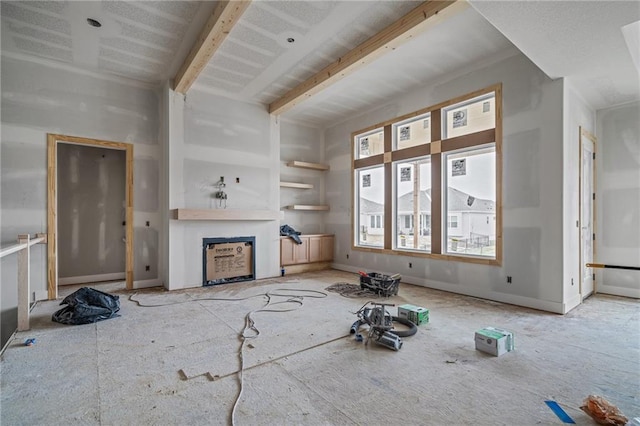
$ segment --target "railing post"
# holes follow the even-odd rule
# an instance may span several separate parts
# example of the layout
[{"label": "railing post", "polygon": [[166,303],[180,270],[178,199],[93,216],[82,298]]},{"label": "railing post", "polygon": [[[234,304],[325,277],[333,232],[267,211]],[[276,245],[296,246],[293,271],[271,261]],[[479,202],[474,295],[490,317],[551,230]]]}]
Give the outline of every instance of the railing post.
[{"label": "railing post", "polygon": [[30,251],[29,242],[30,238],[29,234],[20,234],[18,237],[18,243],[27,245],[17,253],[18,277],[18,324],[17,331],[24,331],[29,330],[30,326],[29,321],[30,295]]}]

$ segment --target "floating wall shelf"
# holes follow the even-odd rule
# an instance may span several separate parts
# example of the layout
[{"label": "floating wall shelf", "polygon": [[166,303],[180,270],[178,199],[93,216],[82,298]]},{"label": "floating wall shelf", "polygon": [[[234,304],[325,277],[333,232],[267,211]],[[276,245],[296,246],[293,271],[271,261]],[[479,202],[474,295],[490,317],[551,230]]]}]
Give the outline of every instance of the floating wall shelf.
[{"label": "floating wall shelf", "polygon": [[280,181],[280,187],[298,188],[301,189],[312,189],[314,186],[311,184],[300,183],[292,182],[284,182]]},{"label": "floating wall shelf", "polygon": [[290,210],[294,210],[313,211],[328,211],[330,206],[326,205],[290,205],[286,207],[286,208]]},{"label": "floating wall shelf", "polygon": [[311,169],[323,171],[329,170],[329,165],[299,161],[289,161],[286,166],[293,167]]},{"label": "floating wall shelf", "polygon": [[278,211],[262,210],[221,209],[171,209],[173,219],[184,221],[188,220],[211,221],[221,220],[222,221],[267,221],[280,220],[282,217],[282,212]]}]

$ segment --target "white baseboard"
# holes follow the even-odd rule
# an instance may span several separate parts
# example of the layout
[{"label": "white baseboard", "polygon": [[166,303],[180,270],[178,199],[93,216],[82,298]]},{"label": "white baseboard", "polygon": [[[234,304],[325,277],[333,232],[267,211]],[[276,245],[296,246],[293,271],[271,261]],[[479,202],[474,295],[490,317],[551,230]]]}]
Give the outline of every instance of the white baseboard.
[{"label": "white baseboard", "polygon": [[567,313],[578,306],[582,303],[582,296],[581,294],[577,294],[571,299],[564,303],[563,314]]},{"label": "white baseboard", "polygon": [[640,288],[635,288],[621,287],[605,285],[601,284],[597,286],[597,293],[607,294],[612,295],[633,298],[640,299]]},{"label": "white baseboard", "polygon": [[115,273],[92,275],[81,276],[58,278],[58,285],[69,285],[87,283],[107,281],[121,280],[125,280],[125,271],[120,273]]},{"label": "white baseboard", "polygon": [[[505,303],[536,309],[559,314],[564,314],[565,305],[563,303],[548,301],[527,297],[492,291],[484,289],[475,289],[452,284],[429,280],[422,278],[402,275],[402,282],[444,291]],[[363,268],[354,267],[347,265],[333,263],[331,268],[356,273]],[[383,274],[391,274],[388,272],[382,271]]]},{"label": "white baseboard", "polygon": [[155,278],[155,279],[142,280],[134,281],[133,286],[134,289],[138,289],[155,287],[159,287],[163,286],[162,282],[159,278]]}]

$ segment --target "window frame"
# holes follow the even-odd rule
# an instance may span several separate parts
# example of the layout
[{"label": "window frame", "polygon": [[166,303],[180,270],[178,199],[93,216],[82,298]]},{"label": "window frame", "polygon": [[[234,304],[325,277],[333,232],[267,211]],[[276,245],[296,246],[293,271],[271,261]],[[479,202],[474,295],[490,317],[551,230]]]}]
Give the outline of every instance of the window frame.
[{"label": "window frame", "polygon": [[[352,203],[351,238],[353,250],[360,251],[445,260],[498,266],[502,265],[502,232],[502,84],[499,83],[368,127],[352,133],[350,143],[351,149]],[[493,144],[495,151],[495,181],[496,194],[495,207],[496,211],[495,222],[495,257],[448,253],[443,243],[446,233],[442,223],[447,226],[448,219],[444,214],[446,210],[444,195],[446,181],[443,175],[445,153],[462,149],[468,149]],[[430,214],[431,242],[431,252],[417,251],[398,247],[394,240],[398,218],[395,211],[394,162],[411,159],[430,155],[431,165],[432,205]],[[358,245],[356,229],[359,214],[358,205],[358,193],[355,180],[359,169],[382,166],[384,173],[384,241],[382,247],[375,247]],[[495,96],[495,104],[492,112],[495,116],[495,128],[444,139],[442,129],[445,110],[459,104],[469,103],[475,98],[485,97],[493,92]],[[414,118],[429,114],[429,125],[431,132],[430,142],[397,150],[393,149],[395,145],[394,135],[395,127]],[[383,129],[383,153],[363,158],[357,158],[357,137]]]}]

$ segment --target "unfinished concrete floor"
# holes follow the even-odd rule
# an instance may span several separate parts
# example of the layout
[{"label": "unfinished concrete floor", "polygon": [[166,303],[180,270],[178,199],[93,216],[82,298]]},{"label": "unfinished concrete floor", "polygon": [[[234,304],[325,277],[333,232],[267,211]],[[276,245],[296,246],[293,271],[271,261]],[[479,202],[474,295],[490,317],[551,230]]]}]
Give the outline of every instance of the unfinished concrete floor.
[{"label": "unfinished concrete floor", "polygon": [[[357,342],[347,333],[357,311],[368,299],[349,299],[330,292],[326,298],[305,298],[302,306],[292,312],[254,314],[260,334],[245,350],[244,390],[236,412],[237,425],[324,424],[520,425],[563,424],[543,401],[555,399],[578,424],[596,424],[578,408],[589,393],[605,397],[630,418],[640,416],[640,304],[637,300],[597,295],[564,316],[402,284],[399,295],[387,301],[398,304],[409,303],[430,308],[430,323],[420,327],[417,335],[406,338],[400,352]],[[152,308],[140,307],[127,298],[134,293],[117,289],[121,302],[121,317],[89,325],[66,326],[51,322],[51,314],[59,308],[57,301],[38,303],[32,313],[32,330],[17,334],[1,359],[1,424],[103,424],[110,425],[229,424],[232,406],[238,393],[238,333],[244,326],[246,313],[260,308],[266,302],[262,296],[241,301],[195,301]],[[240,298],[281,288],[322,290],[337,282],[358,283],[357,275],[334,271],[323,271],[270,280],[172,292],[157,290],[138,291],[136,297],[145,304],[167,304],[207,297]],[[514,331],[516,350],[497,358],[474,350],[474,331],[490,324]],[[26,338],[37,338],[35,346],[22,345]]]}]

